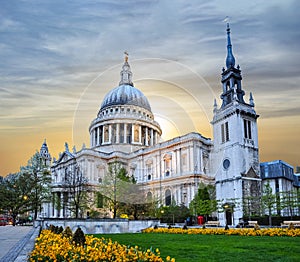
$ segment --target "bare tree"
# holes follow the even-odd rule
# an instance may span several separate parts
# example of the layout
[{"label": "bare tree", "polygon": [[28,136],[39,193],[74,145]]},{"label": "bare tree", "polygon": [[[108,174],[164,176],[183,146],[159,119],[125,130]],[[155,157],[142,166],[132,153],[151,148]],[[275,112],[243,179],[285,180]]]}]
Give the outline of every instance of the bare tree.
[{"label": "bare tree", "polygon": [[80,214],[80,211],[84,211],[87,207],[87,195],[89,190],[88,179],[85,177],[83,172],[81,168],[78,164],[76,160],[75,159],[74,163],[65,169],[65,181],[64,185],[68,194],[67,204],[67,208],[75,215],[75,218],[78,218]]},{"label": "bare tree", "polygon": [[280,199],[280,210],[284,212],[283,216],[285,216],[289,215],[291,218],[291,220],[293,216],[297,214],[297,208],[299,205],[297,191],[295,190],[291,190],[289,191],[281,192],[279,193]]},{"label": "bare tree", "polygon": [[271,227],[272,223],[272,214],[275,208],[276,200],[276,196],[277,195],[273,194],[272,189],[269,183],[265,184],[261,200],[262,200],[262,206],[267,213],[269,218],[269,224]]}]

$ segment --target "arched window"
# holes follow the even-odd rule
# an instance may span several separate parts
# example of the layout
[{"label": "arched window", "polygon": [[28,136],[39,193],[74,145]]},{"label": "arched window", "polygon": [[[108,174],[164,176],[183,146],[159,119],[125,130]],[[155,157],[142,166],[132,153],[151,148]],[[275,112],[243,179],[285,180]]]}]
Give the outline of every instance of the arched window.
[{"label": "arched window", "polygon": [[172,153],[170,152],[166,154],[165,155],[163,159],[164,159],[164,166],[165,172],[165,176],[169,176],[171,172],[172,167],[171,165],[172,161],[171,163],[172,159]]},{"label": "arched window", "polygon": [[230,90],[230,81],[227,81],[226,84],[226,91]]},{"label": "arched window", "polygon": [[171,204],[171,192],[168,188],[165,192],[165,204],[166,206],[170,206]]}]

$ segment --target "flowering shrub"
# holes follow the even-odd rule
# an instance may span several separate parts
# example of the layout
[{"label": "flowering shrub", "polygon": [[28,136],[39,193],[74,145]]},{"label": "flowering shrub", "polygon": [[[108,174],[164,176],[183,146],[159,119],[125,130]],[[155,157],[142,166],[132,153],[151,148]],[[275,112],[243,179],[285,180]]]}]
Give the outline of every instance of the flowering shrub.
[{"label": "flowering shrub", "polygon": [[148,228],[144,230],[143,229],[143,233],[162,233],[185,234],[191,234],[214,235],[229,235],[252,236],[283,236],[300,237],[300,229],[267,228],[265,229],[254,229],[246,228],[238,229],[233,228],[225,230],[224,228],[191,228],[187,229],[177,228],[158,228],[156,229],[152,228]]},{"label": "flowering shrub", "polygon": [[[36,240],[35,246],[34,250],[30,253],[29,261],[65,262],[68,261],[116,261],[150,261],[157,262],[164,261],[160,256],[160,252],[156,248],[155,252],[149,249],[143,252],[138,246],[133,247],[122,245],[109,239],[100,238],[96,238],[92,236],[85,236],[86,239],[85,246],[79,245],[72,241],[72,237],[64,237],[60,234],[53,233],[49,230],[43,230],[40,235]],[[168,256],[165,260],[174,262],[175,259]]]}]

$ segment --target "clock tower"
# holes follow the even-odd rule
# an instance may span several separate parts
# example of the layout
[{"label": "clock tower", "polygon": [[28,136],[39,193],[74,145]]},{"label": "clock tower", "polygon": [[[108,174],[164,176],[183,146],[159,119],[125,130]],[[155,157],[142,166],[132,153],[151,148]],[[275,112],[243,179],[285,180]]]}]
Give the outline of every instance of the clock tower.
[{"label": "clock tower", "polygon": [[214,165],[214,170],[216,186],[216,197],[220,204],[222,211],[219,215],[220,225],[237,225],[240,219],[251,211],[254,214],[257,203],[249,203],[253,206],[246,211],[245,204],[246,200],[258,195],[260,191],[259,160],[258,145],[257,122],[258,115],[256,113],[252,92],[249,96],[249,103],[245,102],[244,97],[245,93],[242,87],[242,79],[241,70],[239,65],[235,66],[235,59],[232,49],[229,23],[227,23],[227,46],[226,69],[223,67],[221,83],[222,83],[221,106],[218,107],[216,99],[214,103],[214,116],[212,121],[214,140],[214,147],[212,161],[219,164]]}]

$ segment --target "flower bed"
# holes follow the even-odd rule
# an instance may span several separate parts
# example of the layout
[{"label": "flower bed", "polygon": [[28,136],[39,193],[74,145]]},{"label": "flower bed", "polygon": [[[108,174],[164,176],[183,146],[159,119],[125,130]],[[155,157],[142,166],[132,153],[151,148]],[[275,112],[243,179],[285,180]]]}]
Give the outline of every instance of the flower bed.
[{"label": "flower bed", "polygon": [[187,229],[177,228],[149,228],[144,230],[143,229],[143,233],[161,233],[184,234],[192,234],[215,235],[228,235],[251,236],[279,236],[300,237],[300,229],[289,229],[277,228],[255,229],[246,228],[238,229],[234,229],[214,228],[191,228]]},{"label": "flower bed", "polygon": [[[43,230],[40,235],[36,240],[35,246],[34,250],[30,253],[29,261],[45,261],[49,262],[78,261],[165,261],[160,257],[160,253],[158,249],[154,251],[150,250],[143,251],[137,246],[133,247],[122,245],[117,242],[113,242],[109,239],[100,238],[96,238],[92,236],[85,236],[85,242],[83,245],[77,244],[73,241],[71,236],[67,237],[63,234],[58,234],[48,230]],[[166,261],[176,261],[168,256]]]}]

